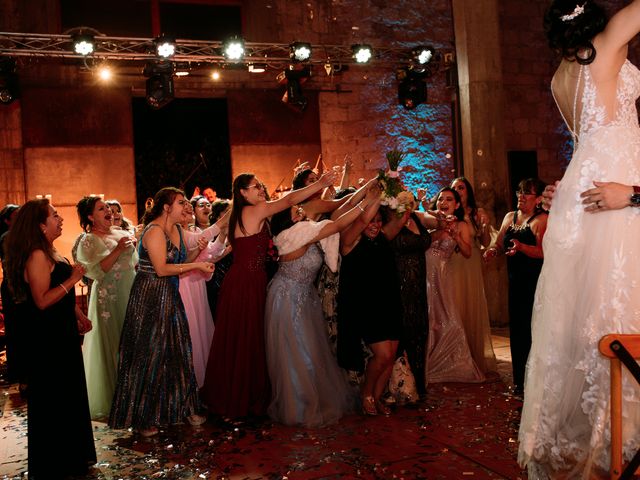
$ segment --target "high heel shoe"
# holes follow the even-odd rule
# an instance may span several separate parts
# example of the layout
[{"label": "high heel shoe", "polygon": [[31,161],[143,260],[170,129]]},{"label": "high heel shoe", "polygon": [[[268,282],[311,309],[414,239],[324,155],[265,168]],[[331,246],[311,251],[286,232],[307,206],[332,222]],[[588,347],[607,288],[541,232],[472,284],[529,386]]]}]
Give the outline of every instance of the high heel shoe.
[{"label": "high heel shoe", "polygon": [[159,429],[157,427],[153,426],[146,429],[143,429],[139,430],[139,434],[144,437],[147,438],[157,435],[159,433]]},{"label": "high heel shoe", "polygon": [[369,395],[370,396],[363,396],[362,401],[362,407],[364,415],[374,416],[378,414],[378,410],[376,408],[376,403],[374,397]]},{"label": "high heel shoe", "polygon": [[378,413],[385,416],[390,416],[391,414],[391,409],[386,405],[382,402],[378,400],[378,401],[375,402],[375,409],[376,407]]}]

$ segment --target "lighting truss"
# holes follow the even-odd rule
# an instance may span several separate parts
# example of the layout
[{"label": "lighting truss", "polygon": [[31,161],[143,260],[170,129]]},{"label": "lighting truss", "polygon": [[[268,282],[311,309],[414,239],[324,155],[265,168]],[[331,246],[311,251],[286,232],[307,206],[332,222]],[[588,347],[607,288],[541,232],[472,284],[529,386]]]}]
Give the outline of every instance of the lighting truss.
[{"label": "lighting truss", "polygon": [[[72,35],[0,32],[0,56],[11,57],[37,57],[79,59],[87,58],[74,52]],[[158,59],[153,38],[137,38],[101,36],[95,35],[94,40],[95,44],[94,51],[88,57],[103,60],[114,60],[136,62],[146,62]],[[177,62],[190,62],[216,64],[226,64],[230,62],[222,54],[223,42],[178,39],[172,61]],[[241,63],[247,64],[256,63],[265,63],[274,68],[282,68],[291,63],[290,54],[290,44],[257,43],[245,42],[245,54]],[[320,65],[333,64],[356,64],[351,46],[327,45],[313,45],[314,55],[307,63]],[[374,56],[367,65],[371,66],[395,68],[399,66],[410,64],[411,60],[406,47],[400,48],[396,47],[388,48],[374,46]]]}]

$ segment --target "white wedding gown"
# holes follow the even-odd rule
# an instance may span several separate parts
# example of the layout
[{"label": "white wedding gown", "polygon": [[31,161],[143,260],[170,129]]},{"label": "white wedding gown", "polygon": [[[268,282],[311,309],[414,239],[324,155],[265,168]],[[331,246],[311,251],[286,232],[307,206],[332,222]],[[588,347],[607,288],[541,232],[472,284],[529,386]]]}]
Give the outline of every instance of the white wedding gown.
[{"label": "white wedding gown", "polygon": [[[619,74],[615,96],[607,104],[593,82],[588,65],[583,67],[564,61],[554,78],[554,92],[568,125],[577,135],[576,148],[570,164],[556,192],[543,245],[545,258],[535,297],[532,325],[533,342],[527,365],[525,397],[519,436],[519,464],[529,466],[529,479],[563,478],[597,478],[606,475],[610,462],[609,361],[598,353],[598,341],[607,333],[640,333],[640,208],[631,208],[593,213],[584,212],[579,193],[592,187],[594,180],[639,185],[640,181],[640,133],[635,103],[640,93],[640,71],[626,60]],[[623,399],[623,435],[625,458],[629,458],[640,445],[640,390],[631,376],[625,371]]]}]

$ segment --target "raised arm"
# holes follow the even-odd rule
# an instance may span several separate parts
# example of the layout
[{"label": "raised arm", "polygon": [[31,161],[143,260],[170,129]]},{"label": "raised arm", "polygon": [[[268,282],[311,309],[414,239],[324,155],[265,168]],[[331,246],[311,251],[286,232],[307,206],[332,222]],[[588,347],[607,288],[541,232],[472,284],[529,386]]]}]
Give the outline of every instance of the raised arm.
[{"label": "raised arm", "polygon": [[367,182],[363,185],[357,190],[353,194],[347,195],[340,200],[345,200],[331,215],[332,219],[336,219],[342,215],[346,212],[350,210],[362,200],[370,189],[376,185],[376,178],[374,177]]},{"label": "raised arm", "polygon": [[302,202],[309,197],[326,187],[333,184],[337,175],[332,170],[322,175],[318,181],[299,190],[295,190],[275,201],[264,202],[249,208],[259,209],[260,218],[267,218],[285,209]]},{"label": "raised arm", "polygon": [[342,255],[346,255],[356,246],[361,234],[375,216],[380,206],[380,199],[378,194],[378,198],[366,207],[365,210],[351,225],[341,232],[340,247],[340,252]]},{"label": "raised arm", "polygon": [[349,154],[346,154],[344,158],[343,172],[339,187],[341,189],[346,189],[349,185],[349,179],[351,170],[353,166],[351,159]]},{"label": "raised arm", "polygon": [[622,62],[626,58],[627,52],[628,44],[640,31],[640,0],[633,0],[630,4],[618,11],[609,21],[603,32],[596,36],[594,44],[598,51],[602,50],[615,56],[622,56]]}]

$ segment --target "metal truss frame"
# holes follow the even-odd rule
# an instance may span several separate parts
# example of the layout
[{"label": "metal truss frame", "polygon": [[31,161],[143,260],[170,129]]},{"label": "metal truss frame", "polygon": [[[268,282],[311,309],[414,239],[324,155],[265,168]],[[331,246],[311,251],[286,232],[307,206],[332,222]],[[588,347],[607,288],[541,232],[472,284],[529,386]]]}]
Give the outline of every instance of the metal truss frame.
[{"label": "metal truss frame", "polygon": [[[147,38],[114,37],[98,35],[94,37],[95,46],[92,54],[86,57],[73,52],[73,36],[66,34],[48,34],[0,32],[0,56],[11,57],[36,57],[78,59],[92,58],[102,60],[114,60],[128,62],[149,62],[164,60],[156,56],[154,38]],[[411,62],[410,47],[373,47],[373,58],[366,64],[358,64],[353,57],[351,46],[329,45],[313,45],[312,59],[302,64],[317,65],[324,65],[328,64],[395,67],[408,66]],[[222,55],[223,42],[179,39],[175,41],[177,51],[169,60],[176,62],[185,62],[216,65],[235,64]],[[275,67],[283,67],[292,63],[289,56],[290,44],[260,43],[245,42],[245,57],[236,64],[251,64],[260,63]]]}]

